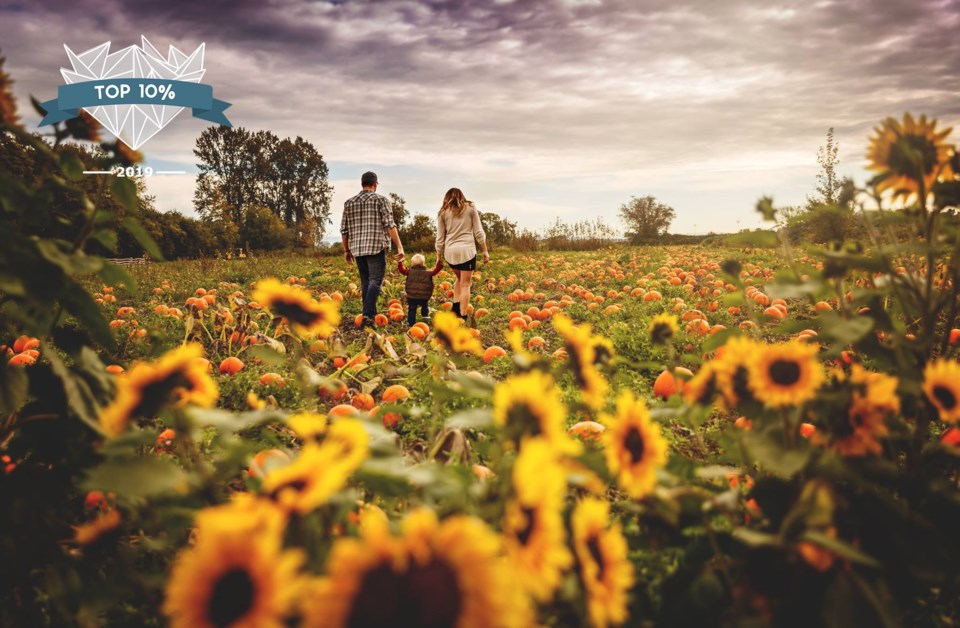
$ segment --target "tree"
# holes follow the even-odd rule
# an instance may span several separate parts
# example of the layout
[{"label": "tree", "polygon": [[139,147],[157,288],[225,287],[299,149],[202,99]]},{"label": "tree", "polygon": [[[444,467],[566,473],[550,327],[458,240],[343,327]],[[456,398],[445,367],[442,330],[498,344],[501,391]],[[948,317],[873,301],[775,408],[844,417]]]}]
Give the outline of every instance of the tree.
[{"label": "tree", "polygon": [[413,220],[410,226],[403,237],[408,244],[408,248],[412,250],[416,249],[429,250],[433,249],[436,237],[436,229],[434,220],[429,215],[419,213],[414,215]]},{"label": "tree", "polygon": [[488,243],[498,246],[508,246],[517,236],[517,224],[492,212],[479,212],[480,219],[487,237]]},{"label": "tree", "polygon": [[264,151],[266,162],[262,164],[263,173],[258,185],[260,191],[258,200],[273,211],[289,227],[309,225],[316,233],[313,237],[304,239],[321,240],[325,232],[325,225],[329,223],[330,204],[332,196],[332,188],[328,182],[328,167],[314,146],[299,136],[295,140],[285,139],[281,140],[270,134],[265,138]]},{"label": "tree", "polygon": [[406,228],[406,224],[410,214],[406,208],[405,199],[396,193],[390,192],[389,198],[396,227],[401,238],[405,238]]},{"label": "tree", "polygon": [[246,211],[253,206],[265,207],[297,233],[297,239],[304,243],[315,243],[322,239],[329,219],[332,188],[328,182],[328,167],[313,145],[300,137],[281,139],[269,131],[251,132],[243,128],[207,127],[198,139],[194,153],[198,160],[199,173],[194,198],[195,209],[204,219],[227,219],[239,224],[244,221]]},{"label": "tree", "polygon": [[261,147],[255,140],[255,136],[242,127],[230,128],[220,125],[207,127],[198,138],[194,152],[198,160],[198,174],[194,197],[195,209],[201,217],[220,215],[227,217],[240,224],[245,208],[256,201],[256,182],[263,163],[259,159]]},{"label": "tree", "polygon": [[631,201],[620,206],[619,214],[626,227],[625,235],[632,243],[645,243],[654,241],[660,236],[666,233],[676,214],[675,210],[670,206],[658,201],[651,194],[643,197],[631,197]]},{"label": "tree", "polygon": [[821,168],[816,176],[817,184],[816,190],[820,197],[814,198],[808,197],[807,205],[808,209],[818,204],[833,205],[838,204],[840,196],[844,183],[837,175],[836,168],[839,163],[838,154],[839,148],[834,139],[834,128],[832,127],[827,130],[826,144],[818,149],[817,156],[817,161]]},{"label": "tree", "polygon": [[263,206],[251,206],[246,212],[240,230],[240,239],[244,246],[254,250],[274,250],[286,248],[291,244],[291,234],[284,224],[282,220],[273,213],[270,208]]}]

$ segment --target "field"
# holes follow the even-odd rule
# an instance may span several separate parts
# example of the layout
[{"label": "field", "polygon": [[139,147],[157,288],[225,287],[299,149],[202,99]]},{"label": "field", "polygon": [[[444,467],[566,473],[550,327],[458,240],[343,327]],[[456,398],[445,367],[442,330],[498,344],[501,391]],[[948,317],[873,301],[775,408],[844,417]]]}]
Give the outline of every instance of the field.
[{"label": "field", "polygon": [[[936,148],[945,136],[907,116],[904,125],[890,118],[874,143],[931,141],[932,180],[895,171],[897,159],[871,191],[931,200],[902,210],[830,208],[862,224],[865,241],[794,247],[782,232],[763,231],[764,250],[743,233],[736,249],[692,246],[622,247],[575,253],[497,251],[475,278],[472,327],[448,313],[452,276],[440,273],[431,318],[407,328],[398,271],[389,271],[375,328],[360,329],[356,269],[339,258],[294,255],[152,263],[123,270],[83,250],[87,237],[109,245],[119,222],[149,249],[156,246],[135,219],[137,191],[127,178],[109,183],[122,221],[79,187],[83,165],[16,127],[4,128],[57,169],[32,183],[1,175],[2,233],[0,393],[3,517],[0,622],[5,625],[344,626],[454,626],[953,625],[959,620],[960,484],[960,220],[955,209],[960,169],[956,151]],[[66,189],[82,200],[74,214],[36,211]],[[773,201],[762,199],[757,209],[773,218]],[[98,156],[109,166],[123,155]]]}]

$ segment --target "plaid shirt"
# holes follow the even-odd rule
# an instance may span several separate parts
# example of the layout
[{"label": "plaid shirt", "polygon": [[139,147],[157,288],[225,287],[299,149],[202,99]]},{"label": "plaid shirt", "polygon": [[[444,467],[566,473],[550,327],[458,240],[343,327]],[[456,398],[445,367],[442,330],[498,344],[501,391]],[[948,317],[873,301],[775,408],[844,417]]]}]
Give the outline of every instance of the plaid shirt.
[{"label": "plaid shirt", "polygon": [[345,202],[340,231],[342,235],[347,236],[350,252],[356,257],[377,254],[390,247],[389,229],[395,227],[391,206],[387,198],[370,190],[364,190]]}]

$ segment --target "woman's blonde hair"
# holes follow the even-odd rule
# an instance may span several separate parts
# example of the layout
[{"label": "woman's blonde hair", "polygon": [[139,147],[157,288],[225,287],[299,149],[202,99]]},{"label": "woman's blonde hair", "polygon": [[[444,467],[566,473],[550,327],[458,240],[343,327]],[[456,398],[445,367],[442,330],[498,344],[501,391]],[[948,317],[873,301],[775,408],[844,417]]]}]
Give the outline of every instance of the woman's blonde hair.
[{"label": "woman's blonde hair", "polygon": [[452,211],[455,216],[459,217],[467,207],[473,203],[467,199],[459,188],[451,188],[446,193],[440,211],[440,215],[447,211]]},{"label": "woman's blonde hair", "polygon": [[424,267],[426,263],[425,258],[422,254],[414,254],[411,258],[410,262],[412,267]]}]

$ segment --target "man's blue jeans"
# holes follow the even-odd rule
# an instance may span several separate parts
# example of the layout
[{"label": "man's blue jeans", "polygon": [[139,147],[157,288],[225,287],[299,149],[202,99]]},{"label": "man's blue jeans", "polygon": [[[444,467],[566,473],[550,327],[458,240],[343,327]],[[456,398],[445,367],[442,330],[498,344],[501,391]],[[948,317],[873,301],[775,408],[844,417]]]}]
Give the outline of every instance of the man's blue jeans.
[{"label": "man's blue jeans", "polygon": [[385,250],[375,254],[355,257],[361,280],[362,314],[365,318],[373,319],[377,312],[377,304],[381,291],[385,273],[386,261]]}]

